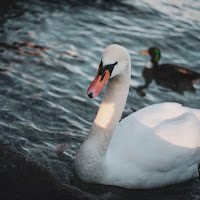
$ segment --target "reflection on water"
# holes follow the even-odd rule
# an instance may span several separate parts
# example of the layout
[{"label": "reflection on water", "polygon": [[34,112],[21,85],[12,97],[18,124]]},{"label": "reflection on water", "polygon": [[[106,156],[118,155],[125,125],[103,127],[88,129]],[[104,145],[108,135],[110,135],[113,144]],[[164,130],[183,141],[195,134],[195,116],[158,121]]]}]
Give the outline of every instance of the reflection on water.
[{"label": "reflection on water", "polygon": [[[185,84],[189,89],[179,92],[175,89],[161,85],[159,80],[147,80],[143,72],[145,65],[149,58],[139,55],[139,51],[151,46],[157,46],[166,53],[162,57],[163,64],[172,60],[174,64],[185,66],[193,71],[200,72],[199,65],[200,40],[199,29],[200,25],[199,16],[200,1],[176,1],[145,1],[99,1],[51,1],[51,3],[44,1],[9,1],[13,3],[0,15],[0,85],[0,104],[1,108],[0,115],[0,141],[30,155],[45,166],[60,180],[64,183],[69,183],[72,174],[75,155],[94,119],[102,98],[103,92],[95,99],[88,99],[86,91],[95,75],[103,49],[111,43],[117,43],[126,47],[131,54],[132,64],[132,72],[130,90],[123,117],[127,116],[134,110],[156,103],[167,101],[175,101],[189,107],[200,108],[200,83],[196,82],[193,86],[194,89],[190,90],[191,85],[177,82],[182,88]],[[200,196],[198,188],[200,184],[197,179],[183,195],[179,187],[174,190],[184,198],[193,199],[194,196]],[[147,196],[155,197],[154,193],[150,192]],[[143,86],[141,93],[136,90]],[[166,193],[159,190],[162,194],[170,197]]]}]

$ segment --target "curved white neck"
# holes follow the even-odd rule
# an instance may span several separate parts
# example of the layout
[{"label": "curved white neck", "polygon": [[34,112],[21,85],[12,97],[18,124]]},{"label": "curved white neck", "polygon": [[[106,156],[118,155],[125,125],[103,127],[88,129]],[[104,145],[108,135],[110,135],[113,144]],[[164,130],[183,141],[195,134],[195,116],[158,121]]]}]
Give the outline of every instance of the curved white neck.
[{"label": "curved white neck", "polygon": [[101,174],[105,156],[113,133],[120,120],[122,114],[125,106],[129,90],[129,86],[131,73],[131,62],[130,58],[128,64],[124,73],[114,77],[108,81],[105,93],[100,107],[96,117],[92,126],[88,134],[77,155],[75,163],[75,168],[79,175],[83,179],[84,179],[86,171],[90,171],[94,176],[96,175],[98,179],[103,174]]},{"label": "curved white neck", "polygon": [[112,133],[116,127],[120,120],[125,106],[129,90],[129,87],[130,75],[127,73],[123,75],[119,75],[109,80],[106,89],[102,102],[95,119],[93,125],[93,126],[97,125],[98,126],[103,130],[103,133],[107,132],[112,137]]}]

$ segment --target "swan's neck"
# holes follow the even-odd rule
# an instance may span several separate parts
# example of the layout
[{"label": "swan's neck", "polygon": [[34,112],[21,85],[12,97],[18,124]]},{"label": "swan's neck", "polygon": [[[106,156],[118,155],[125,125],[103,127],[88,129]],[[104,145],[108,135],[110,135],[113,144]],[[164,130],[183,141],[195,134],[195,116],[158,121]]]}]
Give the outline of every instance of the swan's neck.
[{"label": "swan's neck", "polygon": [[[86,181],[91,181],[84,178],[84,177],[90,177],[94,180],[95,178],[90,176],[93,174],[97,178],[101,177],[104,170],[102,169],[106,153],[113,133],[120,120],[123,111],[125,106],[128,94],[129,89],[130,75],[130,61],[124,73],[113,78],[108,81],[104,97],[96,117],[92,126],[88,134],[77,155],[75,165],[76,170],[79,174],[80,177]],[[87,176],[87,171],[91,175]]]},{"label": "swan's neck", "polygon": [[[114,130],[119,122],[126,103],[127,98],[129,89],[129,85],[130,77],[124,76],[118,76],[111,79],[110,79],[107,85],[107,86],[104,97],[96,117],[94,121],[93,126],[97,126],[101,128],[104,134],[111,136]],[[94,131],[93,134],[97,134]]]}]

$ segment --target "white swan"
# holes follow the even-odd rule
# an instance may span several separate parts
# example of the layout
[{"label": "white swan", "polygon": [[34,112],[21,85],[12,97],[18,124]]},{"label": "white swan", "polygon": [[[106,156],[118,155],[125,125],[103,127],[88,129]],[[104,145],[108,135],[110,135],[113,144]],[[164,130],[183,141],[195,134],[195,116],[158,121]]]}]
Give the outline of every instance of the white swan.
[{"label": "white swan", "polygon": [[107,47],[103,54],[97,75],[88,90],[89,97],[96,97],[100,92],[104,84],[109,79],[103,99],[97,115],[91,128],[85,140],[79,150],[76,157],[75,164],[75,170],[79,177],[85,182],[96,183],[119,186],[127,188],[152,188],[166,186],[166,185],[179,183],[198,176],[198,166],[200,162],[200,110],[184,107],[177,103],[164,103],[152,105],[142,109],[128,116],[119,123],[126,101],[129,89],[130,74],[131,68],[131,60],[129,54],[126,49],[118,45],[114,44]]}]

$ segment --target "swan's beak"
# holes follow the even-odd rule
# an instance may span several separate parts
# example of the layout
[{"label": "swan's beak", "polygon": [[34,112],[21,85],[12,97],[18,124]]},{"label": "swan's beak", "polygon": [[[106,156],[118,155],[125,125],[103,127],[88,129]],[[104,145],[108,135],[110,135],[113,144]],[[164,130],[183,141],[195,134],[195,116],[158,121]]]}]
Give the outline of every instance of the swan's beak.
[{"label": "swan's beak", "polygon": [[99,75],[99,71],[98,71],[97,75],[91,84],[87,91],[87,93],[90,98],[94,98],[98,96],[102,89],[105,84],[110,77],[110,73],[109,70],[105,70],[103,74],[101,75]]},{"label": "swan's beak", "polygon": [[140,51],[140,54],[147,55],[149,55],[149,51],[148,50],[146,51]]}]

